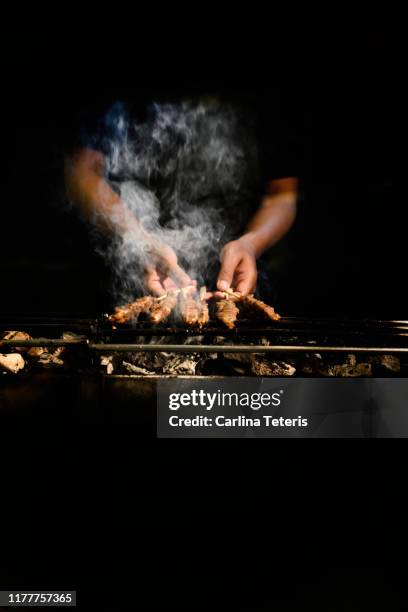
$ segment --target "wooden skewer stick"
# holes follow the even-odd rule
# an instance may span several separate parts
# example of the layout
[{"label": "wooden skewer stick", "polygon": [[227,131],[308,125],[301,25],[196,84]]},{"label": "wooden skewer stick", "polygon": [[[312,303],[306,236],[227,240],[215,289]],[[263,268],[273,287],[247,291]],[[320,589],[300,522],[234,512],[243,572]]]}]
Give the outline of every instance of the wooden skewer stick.
[{"label": "wooden skewer stick", "polygon": [[168,292],[159,297],[156,298],[156,301],[161,301],[170,296],[170,295],[174,295],[175,296],[181,293],[184,295],[186,295],[188,291],[192,290],[192,289],[196,290],[196,286],[194,285],[188,285],[185,287],[176,289]]}]

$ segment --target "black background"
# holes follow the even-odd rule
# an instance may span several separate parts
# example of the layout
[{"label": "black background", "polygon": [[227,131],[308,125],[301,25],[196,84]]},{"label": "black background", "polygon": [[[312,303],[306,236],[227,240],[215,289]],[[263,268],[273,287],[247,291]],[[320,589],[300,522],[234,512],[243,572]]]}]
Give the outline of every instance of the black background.
[{"label": "black background", "polygon": [[[128,29],[112,8],[100,10],[101,20],[85,25],[79,12],[64,30],[64,11],[46,28],[11,22],[12,39],[3,52],[3,169],[1,227],[2,310],[83,310],[99,308],[105,290],[94,273],[99,264],[89,259],[86,236],[58,205],[65,199],[61,190],[62,147],[72,119],[86,100],[98,100],[101,92],[129,92],[129,77],[143,81],[146,90],[194,84],[199,89],[228,83],[231,88],[279,87],[296,102],[308,128],[304,200],[290,244],[293,260],[290,276],[278,296],[289,312],[354,313],[405,318],[405,111],[401,49],[395,28],[386,33],[384,24],[333,28],[333,21],[294,29],[292,20],[241,15],[240,27],[233,13],[221,24],[218,13],[202,6],[189,25],[174,26],[165,19],[129,17]],[[405,609],[401,583],[405,566],[399,555],[405,551],[404,452],[386,441],[376,445],[350,441],[285,444],[234,448],[208,441],[204,448],[196,444],[135,443],[131,431],[73,428],[58,431],[2,432],[3,489],[9,493],[2,498],[1,587],[78,588],[84,609],[90,609],[93,598],[106,609],[134,609],[147,596],[143,609],[243,609],[250,610],[321,609],[392,610]],[[96,594],[107,586],[107,596]]]}]

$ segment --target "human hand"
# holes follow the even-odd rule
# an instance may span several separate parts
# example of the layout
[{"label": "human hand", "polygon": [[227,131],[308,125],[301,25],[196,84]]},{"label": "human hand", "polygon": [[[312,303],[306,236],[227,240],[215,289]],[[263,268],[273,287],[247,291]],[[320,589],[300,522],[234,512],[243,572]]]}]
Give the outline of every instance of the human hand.
[{"label": "human hand", "polygon": [[243,236],[239,239],[227,243],[223,248],[220,255],[221,267],[218,275],[217,284],[217,288],[219,292],[225,291],[231,289],[244,295],[255,291],[257,278],[257,270],[255,253],[250,241]]},{"label": "human hand", "polygon": [[164,243],[156,241],[151,241],[146,249],[148,256],[148,263],[145,267],[144,280],[146,287],[151,294],[159,296],[178,288],[196,284],[178,264],[177,256],[173,249]]}]

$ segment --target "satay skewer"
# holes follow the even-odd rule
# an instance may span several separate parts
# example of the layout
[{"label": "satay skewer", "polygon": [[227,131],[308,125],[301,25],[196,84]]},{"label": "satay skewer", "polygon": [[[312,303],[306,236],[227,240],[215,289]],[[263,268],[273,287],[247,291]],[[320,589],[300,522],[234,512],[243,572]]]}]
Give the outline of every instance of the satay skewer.
[{"label": "satay skewer", "polygon": [[195,286],[190,286],[182,289],[180,293],[180,313],[183,320],[188,326],[197,326],[200,328],[204,326],[209,320],[209,312],[206,298],[207,296],[207,291],[205,286],[201,287],[198,295]]},{"label": "satay skewer", "polygon": [[143,312],[147,312],[153,304],[154,298],[151,296],[145,296],[135,300],[135,301],[125,305],[121,306],[115,308],[115,312],[108,317],[108,320],[113,323],[124,323],[128,321],[136,318]]},{"label": "satay skewer", "polygon": [[216,305],[216,315],[219,320],[226,325],[229,329],[233,329],[239,313],[239,310],[235,304],[235,299],[231,299],[231,298],[228,294],[226,297],[219,300]]},{"label": "satay skewer", "polygon": [[156,324],[161,323],[167,320],[177,303],[177,295],[176,290],[174,292],[170,292],[164,296],[160,296],[164,299],[156,298],[149,311],[149,318],[151,322]]},{"label": "satay skewer", "polygon": [[205,286],[201,286],[199,294],[200,302],[200,312],[198,320],[198,324],[200,328],[207,324],[209,320],[209,309],[207,299],[207,290]]},{"label": "satay skewer", "polygon": [[231,290],[227,290],[222,292],[222,293],[235,299],[237,302],[242,304],[255,313],[260,314],[269,319],[275,321],[280,319],[280,315],[275,311],[273,307],[268,305],[259,299],[255,298],[253,294],[243,295],[237,292]]}]

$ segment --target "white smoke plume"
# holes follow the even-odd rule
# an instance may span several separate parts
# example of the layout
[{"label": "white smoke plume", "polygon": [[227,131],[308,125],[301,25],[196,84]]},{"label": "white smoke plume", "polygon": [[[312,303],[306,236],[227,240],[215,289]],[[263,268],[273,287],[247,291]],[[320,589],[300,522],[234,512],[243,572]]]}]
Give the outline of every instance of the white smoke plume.
[{"label": "white smoke plume", "polygon": [[[154,239],[167,244],[173,248],[186,272],[200,283],[208,282],[208,271],[218,260],[222,244],[231,239],[244,214],[240,204],[251,155],[236,112],[230,107],[225,107],[217,102],[193,104],[153,104],[144,121],[139,123],[130,119],[122,105],[115,105],[107,117],[102,142],[106,157],[107,177],[127,207]],[[117,299],[127,300],[144,291],[143,282],[143,269],[149,258],[145,243],[134,229],[116,236],[109,244],[99,248],[100,252],[108,261],[115,273],[115,290]]]}]

